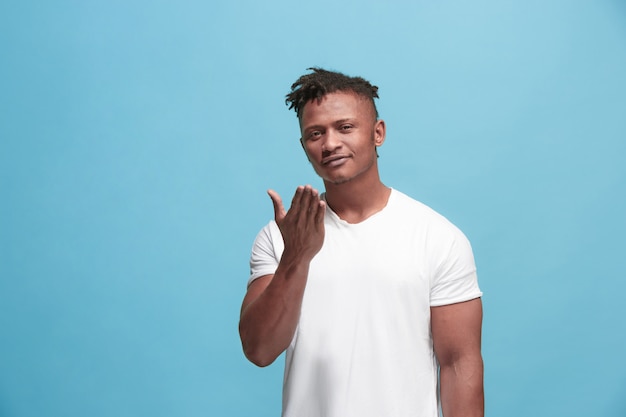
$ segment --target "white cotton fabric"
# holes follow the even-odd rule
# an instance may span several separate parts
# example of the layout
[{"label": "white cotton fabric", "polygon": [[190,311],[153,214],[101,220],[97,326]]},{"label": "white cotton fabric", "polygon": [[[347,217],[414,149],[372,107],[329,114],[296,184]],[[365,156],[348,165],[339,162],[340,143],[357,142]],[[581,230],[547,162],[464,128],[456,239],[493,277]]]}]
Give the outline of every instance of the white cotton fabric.
[{"label": "white cotton fabric", "polygon": [[[393,189],[387,207],[359,224],[350,224],[342,220],[328,207],[325,216],[325,238],[323,247],[312,261],[303,300],[300,320],[292,341],[286,352],[283,394],[283,417],[438,417],[437,363],[433,351],[430,324],[430,308],[469,300],[481,296],[471,247],[463,233],[443,217],[424,205]],[[250,282],[259,277],[274,273],[283,251],[283,241],[276,223],[272,221],[258,234],[252,251]]]}]

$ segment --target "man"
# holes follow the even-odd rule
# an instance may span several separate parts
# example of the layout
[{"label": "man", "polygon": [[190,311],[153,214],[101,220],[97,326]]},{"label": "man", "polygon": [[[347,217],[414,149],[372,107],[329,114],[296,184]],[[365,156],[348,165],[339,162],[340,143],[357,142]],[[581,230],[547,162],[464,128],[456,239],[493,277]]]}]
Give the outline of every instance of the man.
[{"label": "man", "polygon": [[286,350],[283,402],[283,417],[438,417],[439,401],[445,417],[483,417],[483,365],[480,351],[482,308],[471,247],[464,235],[441,215],[380,181],[376,150],[385,140],[385,122],[378,117],[374,101],[378,89],[363,79],[313,67],[313,72],[297,79],[286,99],[299,118],[302,146],[316,173],[323,179],[326,194],[320,195],[311,186],[298,187],[287,212],[278,193],[270,190],[276,218],[258,234],[251,254],[251,276],[243,302],[239,329],[245,355],[258,366],[267,366]]}]

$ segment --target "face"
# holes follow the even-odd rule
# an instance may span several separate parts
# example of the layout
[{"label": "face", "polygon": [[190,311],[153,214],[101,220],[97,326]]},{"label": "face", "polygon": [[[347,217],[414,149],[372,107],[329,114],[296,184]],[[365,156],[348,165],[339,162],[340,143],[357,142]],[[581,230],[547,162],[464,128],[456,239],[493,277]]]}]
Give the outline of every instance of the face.
[{"label": "face", "polygon": [[385,138],[385,123],[381,120],[376,120],[375,111],[369,100],[350,92],[336,92],[325,95],[319,104],[315,99],[306,104],[301,113],[300,124],[302,136],[302,143],[308,158],[316,172],[326,183],[341,184],[373,173],[378,181],[376,146],[381,146]]}]

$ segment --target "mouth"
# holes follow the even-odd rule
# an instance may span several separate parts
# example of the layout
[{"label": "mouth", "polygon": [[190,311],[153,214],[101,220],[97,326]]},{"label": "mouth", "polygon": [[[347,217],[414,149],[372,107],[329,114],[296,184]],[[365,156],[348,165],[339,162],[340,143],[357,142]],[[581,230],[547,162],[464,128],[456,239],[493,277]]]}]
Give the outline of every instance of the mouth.
[{"label": "mouth", "polygon": [[348,160],[348,156],[342,155],[334,155],[325,158],[321,160],[322,165],[326,166],[330,166],[330,167],[342,165],[344,162]]}]

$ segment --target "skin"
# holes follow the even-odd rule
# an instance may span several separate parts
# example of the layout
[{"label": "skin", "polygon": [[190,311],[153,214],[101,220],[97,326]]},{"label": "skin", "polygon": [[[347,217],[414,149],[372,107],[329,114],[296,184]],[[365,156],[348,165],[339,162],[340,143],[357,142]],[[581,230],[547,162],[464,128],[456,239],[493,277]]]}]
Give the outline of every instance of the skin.
[{"label": "skin", "polygon": [[440,388],[443,417],[484,417],[483,364],[481,353],[481,339],[482,307],[481,298],[465,302],[431,308],[431,326],[434,350],[440,366]]},{"label": "skin", "polygon": [[[301,186],[297,188],[289,210],[285,210],[281,197],[273,190],[267,191],[274,205],[275,219],[283,237],[285,249],[275,274],[261,277],[252,282],[243,300],[239,329],[245,355],[258,366],[268,366],[289,346],[297,326],[310,263],[322,246],[324,238],[324,211],[327,203],[339,217],[350,223],[359,223],[386,207],[391,190],[380,181],[375,147],[381,146],[385,139],[386,127],[384,121],[376,118],[373,106],[369,100],[350,92],[336,92],[325,95],[321,102],[311,101],[303,108],[300,119],[303,148],[314,170],[323,180],[326,191],[326,202],[320,200],[319,193],[310,186]],[[440,365],[442,407],[445,417],[470,417],[483,416],[483,365],[480,351],[482,314],[481,299],[466,302],[431,308],[431,326],[435,353]]]}]

